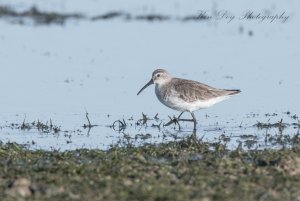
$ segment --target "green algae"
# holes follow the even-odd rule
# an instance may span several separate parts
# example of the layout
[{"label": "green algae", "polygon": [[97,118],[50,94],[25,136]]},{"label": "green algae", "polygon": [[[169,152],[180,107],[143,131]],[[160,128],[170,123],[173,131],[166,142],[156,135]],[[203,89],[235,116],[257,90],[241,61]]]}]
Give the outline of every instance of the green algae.
[{"label": "green algae", "polygon": [[107,151],[83,149],[63,152],[55,151],[28,150],[24,147],[13,143],[0,146],[0,200],[108,200],[204,200],[208,201],[215,200],[300,200],[300,147],[295,146],[291,149],[273,150],[260,150],[244,151],[239,147],[233,151],[229,151],[224,144],[209,144],[189,138],[181,141],[164,144],[122,148],[114,147]]}]

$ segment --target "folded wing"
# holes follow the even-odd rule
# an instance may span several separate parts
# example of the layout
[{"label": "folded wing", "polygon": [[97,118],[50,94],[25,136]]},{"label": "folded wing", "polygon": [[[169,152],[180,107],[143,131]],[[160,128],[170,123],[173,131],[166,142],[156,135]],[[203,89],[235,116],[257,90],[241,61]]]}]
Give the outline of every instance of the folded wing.
[{"label": "folded wing", "polygon": [[174,86],[168,90],[172,90],[174,96],[175,93],[177,97],[186,102],[192,102],[200,100],[204,100],[203,101],[219,97],[232,95],[236,94],[240,92],[240,90],[232,90],[218,89],[196,81],[180,79],[175,78],[171,81],[174,82],[171,86]]}]

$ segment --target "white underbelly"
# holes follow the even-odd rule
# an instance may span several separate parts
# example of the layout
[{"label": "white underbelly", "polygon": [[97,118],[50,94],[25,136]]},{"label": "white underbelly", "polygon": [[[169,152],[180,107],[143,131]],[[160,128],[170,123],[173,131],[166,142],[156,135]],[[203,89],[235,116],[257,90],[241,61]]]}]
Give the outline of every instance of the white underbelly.
[{"label": "white underbelly", "polygon": [[218,97],[207,100],[200,100],[192,102],[187,102],[177,97],[171,96],[165,97],[167,98],[162,98],[158,96],[157,96],[161,103],[162,103],[168,107],[169,107],[175,110],[182,111],[187,111],[192,112],[200,109],[204,109],[212,106],[217,103],[227,99],[231,97],[230,96],[226,96]]}]

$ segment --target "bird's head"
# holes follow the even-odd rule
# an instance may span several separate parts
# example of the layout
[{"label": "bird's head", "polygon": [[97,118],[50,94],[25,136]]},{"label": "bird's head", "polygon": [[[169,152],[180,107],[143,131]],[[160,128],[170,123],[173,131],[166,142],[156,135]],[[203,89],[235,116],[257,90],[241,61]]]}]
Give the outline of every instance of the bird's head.
[{"label": "bird's head", "polygon": [[152,84],[154,84],[161,85],[166,83],[170,81],[172,77],[166,70],[162,69],[158,69],[156,70],[152,73],[152,77],[148,83],[139,91],[137,95],[138,95],[146,88]]}]

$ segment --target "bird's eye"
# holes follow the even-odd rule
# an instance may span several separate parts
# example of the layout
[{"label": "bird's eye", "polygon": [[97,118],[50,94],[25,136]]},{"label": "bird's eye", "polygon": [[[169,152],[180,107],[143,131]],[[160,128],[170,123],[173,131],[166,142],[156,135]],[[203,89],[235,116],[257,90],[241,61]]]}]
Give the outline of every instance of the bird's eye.
[{"label": "bird's eye", "polygon": [[160,77],[160,74],[157,74],[157,77]]}]

